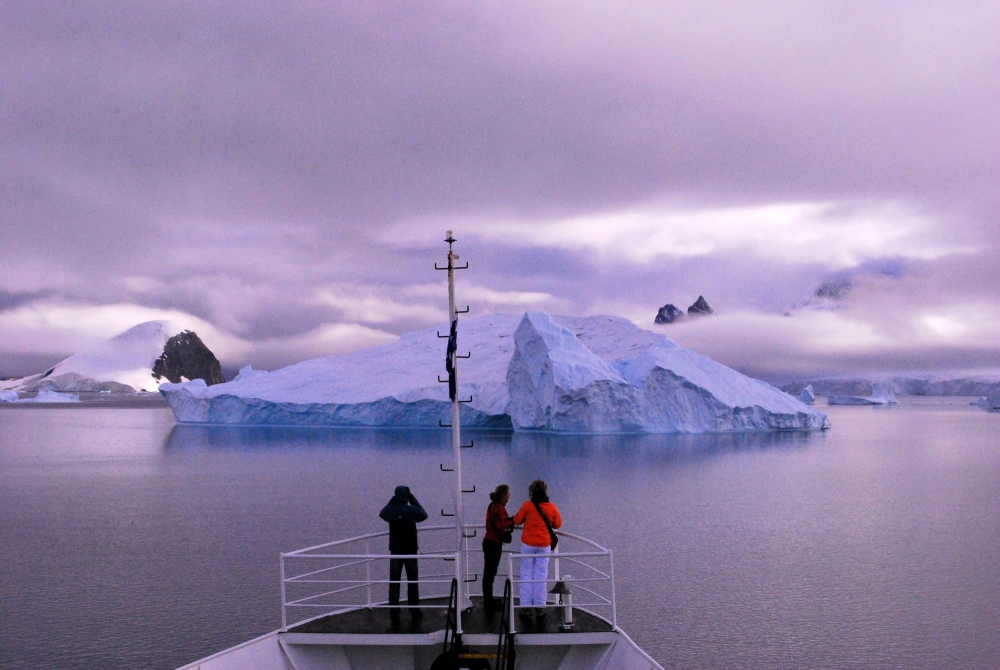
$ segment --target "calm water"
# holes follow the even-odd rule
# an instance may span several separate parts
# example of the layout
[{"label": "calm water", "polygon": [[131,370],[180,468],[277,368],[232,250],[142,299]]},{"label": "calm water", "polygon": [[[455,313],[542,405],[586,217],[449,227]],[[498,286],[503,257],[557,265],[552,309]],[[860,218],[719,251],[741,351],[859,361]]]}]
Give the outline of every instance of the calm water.
[{"label": "calm water", "polygon": [[[829,407],[834,428],[826,433],[737,436],[560,437],[479,433],[466,462],[467,479],[483,491],[504,480],[520,493],[532,478],[545,477],[570,529],[615,549],[620,625],[666,668],[1000,668],[1000,417],[956,402],[883,408]],[[437,466],[449,457],[447,432],[175,427],[167,410],[3,409],[0,420],[0,668],[172,668],[279,627],[277,554],[327,540],[383,528],[376,515],[396,484],[409,484],[430,512],[450,505],[448,481]],[[468,509],[485,508],[486,494],[475,494]]]}]

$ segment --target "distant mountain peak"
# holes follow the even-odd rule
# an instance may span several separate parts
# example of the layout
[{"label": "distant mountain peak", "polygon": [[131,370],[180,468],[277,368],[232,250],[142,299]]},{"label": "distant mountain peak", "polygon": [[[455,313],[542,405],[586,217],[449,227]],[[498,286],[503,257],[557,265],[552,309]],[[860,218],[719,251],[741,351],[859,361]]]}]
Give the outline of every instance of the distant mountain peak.
[{"label": "distant mountain peak", "polygon": [[819,299],[838,300],[842,300],[853,290],[853,285],[849,279],[839,279],[838,280],[828,281],[821,284],[814,293],[813,297]]},{"label": "distant mountain peak", "polygon": [[673,304],[668,303],[659,309],[654,320],[655,324],[667,324],[676,322],[688,317],[693,317],[711,315],[715,313],[703,296],[699,295],[698,299],[685,311],[678,308]]},{"label": "distant mountain peak", "polygon": [[659,309],[654,320],[655,324],[666,324],[674,322],[685,317],[684,311],[671,304],[667,304]]},{"label": "distant mountain peak", "polygon": [[700,316],[711,315],[715,313],[713,309],[709,305],[703,296],[699,295],[698,299],[688,308],[687,312],[688,316]]}]

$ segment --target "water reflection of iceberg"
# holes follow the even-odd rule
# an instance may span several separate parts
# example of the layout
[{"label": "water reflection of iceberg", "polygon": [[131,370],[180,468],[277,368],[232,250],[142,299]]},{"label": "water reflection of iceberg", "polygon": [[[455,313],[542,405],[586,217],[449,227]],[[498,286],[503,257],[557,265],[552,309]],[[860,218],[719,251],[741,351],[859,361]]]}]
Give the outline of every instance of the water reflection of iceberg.
[{"label": "water reflection of iceberg", "polygon": [[[569,435],[546,432],[524,432],[469,430],[467,434],[479,450],[498,453],[502,458],[535,460],[542,458],[562,462],[593,458],[640,459],[658,463],[702,461],[740,452],[802,449],[818,444],[825,439],[825,433],[814,431],[781,431],[742,433],[682,434],[595,434]],[[176,452],[215,451],[286,451],[299,449],[385,451],[427,453],[443,451],[442,429],[403,429],[273,426],[179,425],[173,427],[164,443],[164,450]]]},{"label": "water reflection of iceberg", "polygon": [[511,456],[518,457],[534,454],[544,454],[561,459],[609,456],[617,458],[633,458],[652,459],[657,462],[705,460],[737,452],[808,448],[825,439],[825,433],[804,430],[739,433],[669,434],[567,435],[548,433],[516,433],[510,436]]},{"label": "water reflection of iceberg", "polygon": [[171,451],[214,450],[227,451],[251,451],[265,449],[323,448],[328,449],[347,448],[425,450],[429,451],[441,449],[441,431],[437,429],[383,429],[332,427],[201,425],[178,424],[173,427],[164,444],[164,449]]}]

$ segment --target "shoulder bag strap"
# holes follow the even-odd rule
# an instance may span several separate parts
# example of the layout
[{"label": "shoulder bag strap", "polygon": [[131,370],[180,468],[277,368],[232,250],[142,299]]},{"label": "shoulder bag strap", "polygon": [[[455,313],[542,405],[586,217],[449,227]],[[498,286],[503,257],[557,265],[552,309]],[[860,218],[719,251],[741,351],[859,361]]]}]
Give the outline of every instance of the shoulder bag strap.
[{"label": "shoulder bag strap", "polygon": [[540,507],[539,503],[532,501],[535,507],[539,514],[542,518],[546,526],[550,536],[550,542],[555,541],[556,537],[553,529],[549,521],[542,511]]}]

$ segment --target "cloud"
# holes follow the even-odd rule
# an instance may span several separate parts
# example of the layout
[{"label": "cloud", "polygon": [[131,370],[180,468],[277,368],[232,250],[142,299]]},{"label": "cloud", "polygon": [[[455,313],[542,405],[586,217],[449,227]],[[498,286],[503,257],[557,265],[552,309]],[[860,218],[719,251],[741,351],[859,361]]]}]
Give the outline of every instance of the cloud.
[{"label": "cloud", "polygon": [[274,339],[256,343],[252,350],[243,361],[250,363],[257,369],[274,369],[287,364],[291,360],[296,361],[332,355],[345,354],[359,349],[391,343],[398,339],[397,335],[355,324],[325,324],[307,333],[289,338]]},{"label": "cloud", "polygon": [[94,305],[71,304],[60,302],[37,302],[0,313],[0,338],[4,343],[5,350],[16,353],[35,353],[64,352],[67,356],[79,349],[108,339],[139,323],[154,320],[163,320],[175,323],[179,328],[196,330],[209,347],[226,355],[238,355],[246,345],[221,333],[211,324],[178,310],[160,310],[132,304]]},{"label": "cloud", "polygon": [[[460,275],[459,300],[473,312],[541,309],[564,313],[618,312],[646,325],[663,303],[690,304],[701,293],[724,315],[743,314],[765,348],[791,326],[774,326],[770,316],[806,299],[830,273],[898,259],[910,274],[897,284],[878,284],[830,324],[784,334],[801,345],[800,368],[814,355],[830,366],[920,364],[918,349],[943,366],[964,346],[977,358],[988,329],[969,314],[991,319],[1000,296],[990,279],[1000,271],[1000,194],[997,190],[1000,102],[996,2],[853,5],[718,1],[688,4],[594,2],[571,7],[559,2],[457,5],[449,2],[353,3],[133,4],[83,1],[56,6],[22,2],[9,8],[0,27],[6,57],[0,65],[0,320],[70,308],[86,317],[103,308],[113,323],[155,314],[185,315],[215,329],[229,365],[258,356],[273,365],[376,341],[444,320],[442,233],[454,227],[470,271]],[[0,340],[0,356],[71,353],[98,332],[40,317]],[[832,361],[825,346],[843,339],[861,358]],[[881,360],[865,352],[868,338],[883,339]],[[718,341],[713,352],[760,353]]]},{"label": "cloud", "polygon": [[[0,341],[4,342],[5,355],[32,363],[51,357],[61,358],[108,339],[142,322],[154,320],[170,321],[178,329],[194,330],[210,349],[227,365],[239,367],[250,362],[260,368],[273,368],[304,359],[351,352],[357,349],[391,342],[397,339],[396,335],[355,324],[327,323],[296,336],[251,342],[220,330],[208,322],[181,311],[154,309],[132,304],[92,305],[57,303],[36,303],[0,313]],[[4,370],[4,375],[24,375],[41,370]]]},{"label": "cloud", "polygon": [[972,374],[980,370],[1000,369],[1000,302],[971,294],[959,299],[952,293],[932,290],[937,277],[932,273],[907,275],[900,278],[868,278],[856,283],[846,303],[836,310],[804,308],[785,315],[740,311],[653,328],[680,343],[749,374],[771,380],[832,376],[944,372]]},{"label": "cloud", "polygon": [[[407,318],[430,322],[448,321],[447,310],[424,304],[402,303],[388,296],[389,291],[384,287],[344,285],[325,286],[317,292],[318,301],[337,310],[345,320],[369,323],[385,323]],[[403,294],[411,292],[404,290]]]},{"label": "cloud", "polygon": [[832,268],[854,267],[869,259],[880,258],[889,250],[904,258],[933,259],[952,254],[976,252],[977,246],[951,241],[939,223],[900,203],[778,203],[760,206],[681,211],[652,207],[552,220],[532,221],[479,222],[472,227],[472,236],[523,246],[546,246],[573,250],[588,249],[602,256],[617,257],[635,263],[647,263],[666,257],[702,257],[739,252],[765,260],[789,263],[819,263]]}]

